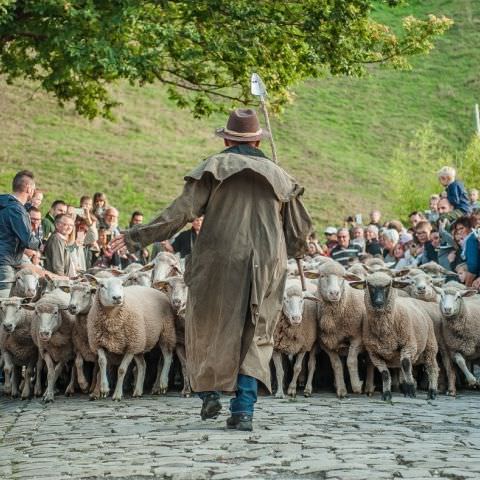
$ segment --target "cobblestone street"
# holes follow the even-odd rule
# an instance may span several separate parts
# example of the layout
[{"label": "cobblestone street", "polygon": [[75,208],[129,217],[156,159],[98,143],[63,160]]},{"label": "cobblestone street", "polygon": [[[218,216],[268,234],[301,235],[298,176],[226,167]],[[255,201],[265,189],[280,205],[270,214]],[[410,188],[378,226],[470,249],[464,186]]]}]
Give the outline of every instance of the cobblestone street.
[{"label": "cobblestone street", "polygon": [[392,404],[382,402],[378,393],[373,398],[353,397],[340,401],[331,393],[319,393],[309,399],[299,398],[295,401],[261,397],[258,401],[253,433],[224,430],[224,424],[227,413],[228,397],[224,397],[224,409],[218,420],[202,422],[198,415],[200,404],[199,399],[184,399],[174,395],[163,397],[146,396],[135,400],[128,398],[121,403],[114,403],[110,400],[91,402],[84,395],[69,399],[59,396],[53,404],[44,405],[40,400],[22,401],[0,400],[0,479],[59,478],[126,478],[211,479],[216,480],[246,478],[358,479],[429,478],[463,479],[480,477],[480,394],[473,392],[461,392],[457,399],[442,396],[434,402],[427,402],[421,391],[416,399],[405,399],[397,393]]}]

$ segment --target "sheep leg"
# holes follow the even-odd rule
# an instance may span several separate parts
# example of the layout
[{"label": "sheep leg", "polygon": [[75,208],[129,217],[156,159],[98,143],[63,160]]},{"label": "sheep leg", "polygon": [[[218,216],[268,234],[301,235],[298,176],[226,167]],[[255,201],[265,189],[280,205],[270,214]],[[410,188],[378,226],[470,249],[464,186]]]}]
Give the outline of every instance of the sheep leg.
[{"label": "sheep leg", "polygon": [[456,372],[451,360],[450,356],[443,348],[440,352],[440,356],[444,367],[447,378],[448,385],[447,394],[451,396],[456,396]]},{"label": "sheep leg", "polygon": [[287,394],[293,397],[296,397],[297,381],[302,369],[302,365],[304,357],[307,352],[299,352],[296,357],[293,369],[293,374],[292,379],[288,387]]},{"label": "sheep leg", "polygon": [[99,372],[98,363],[99,362],[95,361],[92,375],[92,379],[91,384],[89,389],[89,393],[93,393],[95,391],[97,387],[97,383],[99,384],[97,381],[98,374]]},{"label": "sheep leg", "polygon": [[75,390],[75,384],[77,375],[76,374],[77,370],[74,364],[71,370],[70,381],[65,391],[65,396],[70,396],[74,394]]},{"label": "sheep leg", "polygon": [[161,371],[156,374],[160,373],[158,380],[158,393],[162,394],[166,394],[168,389],[168,379],[171,366],[173,359],[173,352],[160,344],[160,348],[163,356],[163,365]]},{"label": "sheep leg", "polygon": [[36,397],[40,397],[42,394],[42,380],[43,362],[43,358],[42,358],[39,353],[36,364],[36,374],[35,378],[34,395]]},{"label": "sheep leg", "polygon": [[429,386],[428,395],[428,399],[435,399],[437,394],[438,388],[438,382],[439,370],[436,358],[436,353],[438,352],[432,350],[426,353],[425,365],[428,378]]},{"label": "sheep leg", "polygon": [[12,398],[17,398],[19,395],[19,386],[18,388],[20,377],[21,379],[21,367],[17,366],[13,366],[12,373],[11,383],[12,385],[11,394]]},{"label": "sheep leg", "polygon": [[100,391],[101,383],[101,374],[100,369],[97,368],[97,372],[92,380],[92,387],[94,387],[91,392],[89,398],[91,400],[96,400],[100,397],[101,393]]},{"label": "sheep leg", "polygon": [[367,369],[365,387],[365,392],[368,396],[372,396],[375,390],[375,386],[374,379],[375,368],[373,364],[370,360],[370,358],[367,358]]},{"label": "sheep leg", "polygon": [[308,375],[306,384],[304,390],[304,396],[306,397],[310,397],[312,393],[312,386],[313,378],[316,367],[316,356],[317,350],[315,345],[309,353],[308,366]]},{"label": "sheep leg", "polygon": [[162,369],[164,362],[163,356],[161,354],[160,356],[157,365],[157,372],[156,377],[151,393],[157,395],[161,393],[160,390],[160,382]]},{"label": "sheep leg", "polygon": [[325,349],[330,359],[330,360],[334,374],[337,398],[343,398],[347,396],[347,391],[344,379],[344,375],[342,362],[340,356],[336,352]]},{"label": "sheep leg", "polygon": [[179,359],[181,366],[182,373],[183,377],[184,385],[183,389],[181,393],[182,396],[187,398],[191,396],[191,388],[187,365],[186,357],[185,346],[181,344],[176,346],[176,353]]},{"label": "sheep leg", "polygon": [[30,362],[26,367],[24,384],[22,389],[21,398],[22,400],[27,399],[30,397],[31,393],[31,378],[33,374],[34,368],[34,363]]},{"label": "sheep leg", "polygon": [[84,360],[81,354],[77,353],[76,355],[75,362],[73,369],[76,369],[76,373],[78,382],[80,388],[83,393],[87,392],[89,386],[87,381],[85,377],[83,366],[84,366]]},{"label": "sheep leg", "polygon": [[111,400],[117,401],[121,401],[123,394],[123,388],[124,378],[126,374],[128,367],[133,359],[134,355],[133,353],[126,353],[123,357],[121,362],[118,368],[117,381],[114,393]]},{"label": "sheep leg", "polygon": [[382,399],[385,401],[391,401],[392,397],[391,389],[392,385],[391,377],[390,372],[384,360],[377,355],[372,352],[369,352],[370,359],[374,366],[380,371],[382,378]]},{"label": "sheep leg", "polygon": [[284,372],[283,368],[282,355],[279,351],[273,351],[272,357],[274,364],[276,373],[277,385],[277,391],[275,395],[276,398],[283,398],[285,397],[283,389]]},{"label": "sheep leg", "polygon": [[54,401],[54,388],[56,377],[56,367],[49,353],[45,351],[44,357],[47,367],[47,388],[45,393],[43,397],[44,402],[48,403]]},{"label": "sheep leg", "polygon": [[477,383],[476,377],[470,372],[467,366],[464,358],[461,353],[457,352],[456,352],[453,357],[456,363],[464,374],[466,378],[466,380],[469,386],[475,386]]},{"label": "sheep leg", "polygon": [[109,393],[109,385],[107,373],[107,358],[105,352],[102,348],[99,348],[97,352],[98,360],[100,375],[100,394],[102,398],[106,398]]},{"label": "sheep leg", "polygon": [[412,368],[412,364],[410,356],[406,353],[402,351],[400,354],[400,360],[401,370],[403,374],[405,381],[405,387],[404,396],[415,397],[416,393],[415,392],[415,382],[413,377]]},{"label": "sheep leg", "polygon": [[353,393],[360,394],[362,393],[363,382],[360,379],[358,369],[358,357],[361,345],[361,339],[355,339],[350,343],[347,359],[347,367],[349,371],[350,379],[352,387]]},{"label": "sheep leg", "polygon": [[143,354],[139,354],[134,356],[134,360],[136,364],[137,368],[137,372],[135,388],[133,393],[133,397],[141,397],[143,394],[143,388],[145,377],[146,368],[146,364],[145,359]]},{"label": "sheep leg", "polygon": [[12,357],[8,351],[2,351],[2,356],[4,363],[4,387],[3,389],[4,395],[11,395],[12,391],[12,373],[14,369],[14,365],[13,362]]}]

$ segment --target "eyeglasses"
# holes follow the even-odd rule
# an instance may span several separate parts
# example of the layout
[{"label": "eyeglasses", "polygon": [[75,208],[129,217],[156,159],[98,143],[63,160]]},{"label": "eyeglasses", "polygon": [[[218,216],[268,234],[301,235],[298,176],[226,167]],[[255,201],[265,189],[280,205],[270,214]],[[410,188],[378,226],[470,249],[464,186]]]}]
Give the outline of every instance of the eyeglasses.
[{"label": "eyeglasses", "polygon": [[348,236],[338,235],[337,234],[337,238],[340,239],[345,239],[349,238]]}]

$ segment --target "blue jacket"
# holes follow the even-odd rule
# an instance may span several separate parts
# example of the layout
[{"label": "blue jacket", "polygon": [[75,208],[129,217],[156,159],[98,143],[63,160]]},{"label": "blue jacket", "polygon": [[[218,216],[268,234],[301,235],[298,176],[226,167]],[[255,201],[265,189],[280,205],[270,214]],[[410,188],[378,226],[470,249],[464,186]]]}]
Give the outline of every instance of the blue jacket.
[{"label": "blue jacket", "polygon": [[454,209],[459,209],[465,214],[471,214],[472,209],[467,193],[463,184],[456,180],[449,184],[446,189],[448,201],[453,205]]},{"label": "blue jacket", "polygon": [[8,194],[0,195],[0,266],[8,265],[13,267],[21,262],[22,256],[25,248],[38,249],[40,245],[39,240],[32,234],[30,219],[27,212],[22,204],[12,195]]},{"label": "blue jacket", "polygon": [[480,274],[480,265],[479,244],[478,239],[473,231],[465,240],[463,249],[462,256],[466,263],[468,272],[477,276]]}]

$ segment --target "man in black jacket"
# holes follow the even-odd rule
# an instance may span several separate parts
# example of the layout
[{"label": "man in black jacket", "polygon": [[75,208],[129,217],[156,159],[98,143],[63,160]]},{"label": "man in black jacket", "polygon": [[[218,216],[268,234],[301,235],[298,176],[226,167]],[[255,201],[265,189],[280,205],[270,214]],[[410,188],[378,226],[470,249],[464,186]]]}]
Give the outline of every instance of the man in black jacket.
[{"label": "man in black jacket", "polygon": [[32,232],[30,219],[24,205],[31,200],[35,190],[35,185],[33,173],[29,171],[24,170],[17,173],[14,178],[12,184],[12,194],[8,194],[0,195],[0,298],[8,297],[11,289],[15,280],[15,266],[20,265],[25,248],[34,249],[38,249],[40,245],[39,241]]}]

